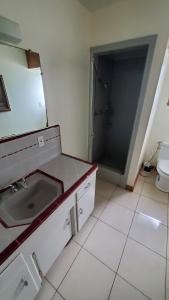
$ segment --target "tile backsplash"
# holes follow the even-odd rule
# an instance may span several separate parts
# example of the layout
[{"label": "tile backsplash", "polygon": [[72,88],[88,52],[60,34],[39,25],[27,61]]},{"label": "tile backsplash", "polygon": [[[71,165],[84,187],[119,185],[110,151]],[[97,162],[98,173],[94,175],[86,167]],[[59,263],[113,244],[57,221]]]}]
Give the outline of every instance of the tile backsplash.
[{"label": "tile backsplash", "polygon": [[[25,176],[53,158],[58,156],[61,152],[61,148],[60,133],[59,126],[56,126],[47,128],[42,131],[38,132],[33,132],[30,134],[23,136],[19,136],[11,140],[4,140],[0,145],[0,188],[6,187],[8,185]],[[38,137],[43,135],[44,141],[44,146],[42,147],[39,146]]]}]

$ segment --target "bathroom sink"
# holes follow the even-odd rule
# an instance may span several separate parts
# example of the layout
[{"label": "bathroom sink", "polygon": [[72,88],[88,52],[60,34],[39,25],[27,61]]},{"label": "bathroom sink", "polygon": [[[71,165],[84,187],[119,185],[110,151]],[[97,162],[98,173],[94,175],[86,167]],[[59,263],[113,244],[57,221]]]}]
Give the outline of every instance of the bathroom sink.
[{"label": "bathroom sink", "polygon": [[48,176],[47,174],[38,171],[27,177],[26,182],[26,187],[21,187],[17,192],[12,192],[11,189],[7,189],[6,191],[1,194],[0,203],[0,217],[8,226],[12,226],[31,223],[37,216],[55,200],[62,194],[62,183]]}]

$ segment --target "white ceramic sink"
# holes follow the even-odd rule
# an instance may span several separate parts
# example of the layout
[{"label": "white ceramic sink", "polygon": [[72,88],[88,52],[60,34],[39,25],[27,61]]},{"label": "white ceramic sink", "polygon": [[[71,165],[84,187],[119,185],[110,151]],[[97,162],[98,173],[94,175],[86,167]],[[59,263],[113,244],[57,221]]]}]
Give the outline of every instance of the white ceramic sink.
[{"label": "white ceramic sink", "polygon": [[22,187],[16,192],[13,192],[9,189],[1,194],[0,205],[0,217],[8,226],[12,226],[31,223],[36,217],[56,199],[62,194],[62,184],[46,175],[41,173],[37,171],[37,172],[30,176],[26,180],[27,186],[26,188]]}]

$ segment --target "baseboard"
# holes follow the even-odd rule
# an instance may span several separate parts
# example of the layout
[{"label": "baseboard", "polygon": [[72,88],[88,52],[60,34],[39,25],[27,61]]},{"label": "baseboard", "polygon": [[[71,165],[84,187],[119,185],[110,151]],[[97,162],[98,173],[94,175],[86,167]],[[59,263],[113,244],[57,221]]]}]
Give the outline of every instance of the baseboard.
[{"label": "baseboard", "polygon": [[138,172],[133,186],[127,185],[126,186],[126,190],[133,192],[135,185],[138,179],[138,177],[140,173],[141,169],[140,168],[139,172]]},{"label": "baseboard", "polygon": [[133,192],[134,188],[133,186],[127,185],[126,186],[126,190],[131,191],[129,192]]}]

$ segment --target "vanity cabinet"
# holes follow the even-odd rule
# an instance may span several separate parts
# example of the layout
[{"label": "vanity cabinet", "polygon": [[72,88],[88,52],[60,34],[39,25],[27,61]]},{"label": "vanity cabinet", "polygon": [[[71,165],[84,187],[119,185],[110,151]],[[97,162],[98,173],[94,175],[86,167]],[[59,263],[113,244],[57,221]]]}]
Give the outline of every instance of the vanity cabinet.
[{"label": "vanity cabinet", "polygon": [[42,280],[73,235],[80,230],[91,214],[94,209],[95,193],[96,171],[82,183],[78,189],[73,192],[26,240],[22,244],[0,267],[0,299],[16,299],[33,300],[41,287]]},{"label": "vanity cabinet", "polygon": [[27,264],[24,259],[23,254],[19,254],[14,260],[0,275],[0,299],[9,300],[13,299],[22,300],[27,300],[34,299],[39,289],[35,281]]},{"label": "vanity cabinet", "polygon": [[96,177],[96,173],[95,175],[89,176],[81,186],[77,192],[76,196],[77,200],[76,206],[77,210],[77,221],[78,231],[80,231],[80,230],[89,217],[93,211],[94,210],[95,196],[95,189]]},{"label": "vanity cabinet", "polygon": [[62,205],[52,213],[42,225],[27,239],[23,245],[23,253],[29,260],[33,261],[39,273],[43,278],[46,274],[50,268],[65,246],[71,238],[73,234],[73,214],[72,212],[74,208],[75,204],[75,196],[71,195]]}]

